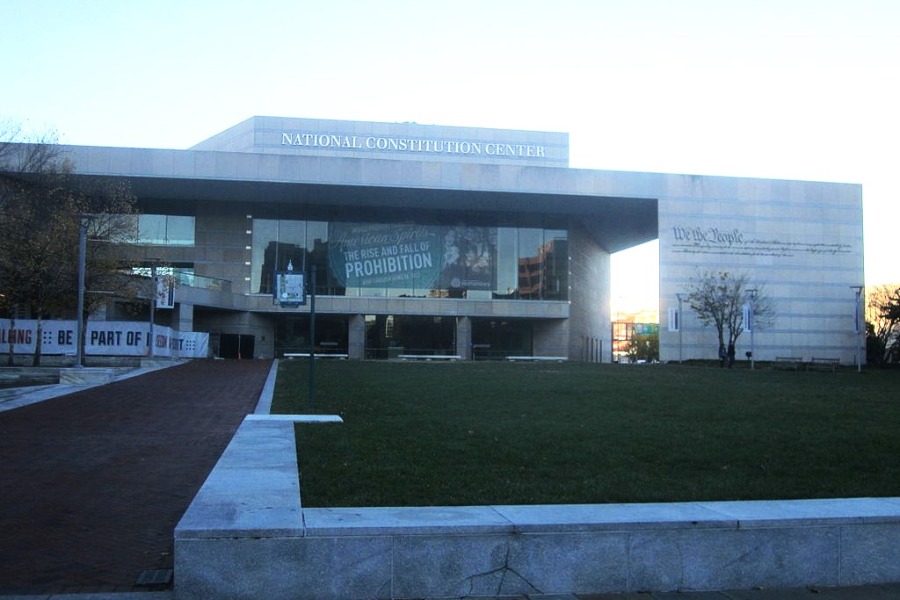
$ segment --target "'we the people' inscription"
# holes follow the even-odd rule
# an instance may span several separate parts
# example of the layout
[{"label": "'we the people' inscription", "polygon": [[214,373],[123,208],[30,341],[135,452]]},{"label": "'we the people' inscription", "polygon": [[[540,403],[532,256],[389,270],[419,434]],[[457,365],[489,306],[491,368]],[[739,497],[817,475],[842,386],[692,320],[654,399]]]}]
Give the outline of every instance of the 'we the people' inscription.
[{"label": "'we the people' inscription", "polygon": [[800,255],[835,255],[852,253],[852,246],[846,243],[808,242],[780,239],[769,236],[755,236],[749,235],[736,228],[673,226],[672,231],[673,240],[671,252],[686,254],[706,254],[748,256],[793,257]]}]

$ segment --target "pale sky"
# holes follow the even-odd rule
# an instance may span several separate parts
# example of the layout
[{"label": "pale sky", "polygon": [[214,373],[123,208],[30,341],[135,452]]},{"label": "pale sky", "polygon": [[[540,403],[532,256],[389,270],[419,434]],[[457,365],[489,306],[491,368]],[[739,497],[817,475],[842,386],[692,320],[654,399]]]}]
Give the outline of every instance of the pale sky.
[{"label": "pale sky", "polygon": [[[185,149],[253,115],[400,122],[569,132],[570,166],[578,168],[849,182],[863,184],[867,285],[900,281],[897,236],[900,197],[896,192],[900,151],[900,3],[896,0],[443,0],[247,0],[0,0],[0,121],[20,123],[33,132],[57,131],[61,142],[71,144]],[[655,306],[657,293],[657,245],[653,243],[614,256],[612,299],[619,311]]]}]

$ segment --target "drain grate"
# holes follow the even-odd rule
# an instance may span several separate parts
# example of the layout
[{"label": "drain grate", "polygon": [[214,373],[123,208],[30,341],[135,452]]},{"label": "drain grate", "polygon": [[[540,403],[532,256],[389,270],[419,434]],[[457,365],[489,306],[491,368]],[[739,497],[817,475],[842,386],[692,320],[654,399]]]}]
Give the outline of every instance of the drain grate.
[{"label": "drain grate", "polygon": [[161,570],[147,570],[143,571],[139,574],[135,583],[136,586],[166,586],[171,583],[173,576],[173,569],[163,569]]}]

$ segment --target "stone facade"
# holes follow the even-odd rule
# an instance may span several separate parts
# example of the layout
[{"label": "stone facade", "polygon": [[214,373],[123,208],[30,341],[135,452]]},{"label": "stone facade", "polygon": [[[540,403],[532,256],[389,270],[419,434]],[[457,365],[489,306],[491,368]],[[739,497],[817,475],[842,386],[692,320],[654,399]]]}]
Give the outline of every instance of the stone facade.
[{"label": "stone facade", "polygon": [[[671,359],[678,354],[679,335],[667,329],[671,309],[677,309],[677,294],[687,289],[693,279],[709,271],[745,274],[753,287],[766,294],[772,302],[774,314],[770,323],[759,324],[753,332],[753,353],[762,360],[773,360],[777,357],[834,358],[851,365],[858,359],[859,335],[855,329],[856,296],[853,287],[863,285],[862,189],[855,185],[808,182],[677,176],[665,176],[660,203],[659,234],[660,246],[661,300],[660,307],[663,355]],[[690,311],[685,309],[681,342],[684,356],[714,358],[717,350],[715,332],[702,326]],[[751,346],[751,333],[744,333],[738,341],[738,356],[742,358]]]},{"label": "stone facade", "polygon": [[[544,232],[547,238],[533,245],[529,261],[555,251],[556,285],[539,283],[556,294],[523,296],[523,286],[503,280],[460,294],[450,289],[354,290],[330,295],[327,286],[316,308],[323,314],[343,318],[358,357],[370,352],[359,317],[385,315],[445,318],[465,323],[441,349],[470,357],[469,339],[476,343],[485,318],[513,328],[522,341],[511,352],[594,361],[610,361],[610,254],[659,238],[661,360],[716,357],[715,331],[703,327],[684,305],[680,331],[672,330],[673,310],[692,279],[707,271],[745,274],[773,300],[775,321],[753,332],[755,357],[765,361],[780,356],[835,358],[848,365],[859,358],[852,287],[863,283],[862,191],[859,185],[569,169],[567,134],[436,126],[254,117],[188,150],[66,147],[77,178],[116,177],[129,179],[145,214],[182,215],[194,218],[194,244],[187,246],[143,245],[125,252],[140,261],[190,265],[194,275],[215,282],[211,290],[183,286],[176,291],[176,302],[184,308],[174,320],[214,335],[253,335],[256,356],[277,356],[279,327],[285,315],[304,315],[309,307],[280,307],[259,286],[270,274],[259,269],[264,255],[254,236],[263,223],[374,223],[383,228],[413,222],[437,232],[458,223],[487,231]],[[296,240],[271,242],[275,251],[314,252],[311,238],[305,251]],[[747,333],[739,340],[739,357],[750,347]],[[496,253],[506,243],[496,238]]]}]

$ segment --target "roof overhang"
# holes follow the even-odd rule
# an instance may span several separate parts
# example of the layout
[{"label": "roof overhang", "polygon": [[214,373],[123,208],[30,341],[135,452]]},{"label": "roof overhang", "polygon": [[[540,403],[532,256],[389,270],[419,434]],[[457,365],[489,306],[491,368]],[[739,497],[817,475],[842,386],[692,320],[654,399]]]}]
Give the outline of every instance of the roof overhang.
[{"label": "roof overhang", "polygon": [[603,193],[606,172],[569,169],[486,165],[445,165],[412,161],[282,156],[188,150],[166,150],[64,146],[74,168],[72,177],[88,186],[99,180],[114,178],[127,179],[138,198],[155,200],[269,203],[326,206],[338,217],[347,212],[428,210],[432,212],[516,215],[549,215],[578,221],[605,250],[613,253],[658,238],[658,203],[655,197],[631,197]]}]

